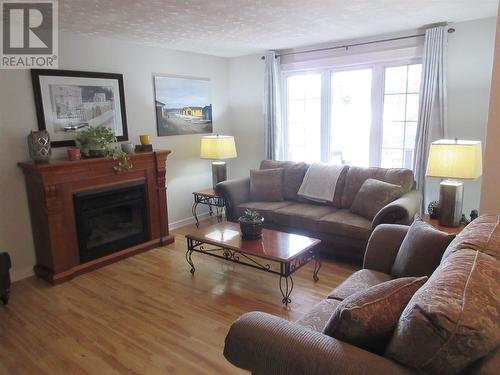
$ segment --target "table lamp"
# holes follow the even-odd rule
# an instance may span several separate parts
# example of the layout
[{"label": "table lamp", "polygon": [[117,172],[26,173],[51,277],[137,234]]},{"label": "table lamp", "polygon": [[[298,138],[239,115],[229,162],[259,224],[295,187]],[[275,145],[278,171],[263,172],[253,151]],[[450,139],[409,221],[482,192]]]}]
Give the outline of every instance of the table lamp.
[{"label": "table lamp", "polygon": [[212,180],[214,189],[218,183],[227,180],[227,171],[225,159],[235,158],[237,156],[234,137],[230,136],[216,135],[210,135],[208,136],[203,136],[201,140],[200,155],[200,159],[208,159],[212,160]]},{"label": "table lamp", "polygon": [[482,176],[482,153],[480,141],[448,140],[443,139],[433,142],[430,148],[426,174],[429,177],[433,177],[446,178],[440,184],[440,189],[439,202],[440,206],[439,215],[439,223],[444,226],[455,227],[459,226],[462,214],[463,194],[463,184],[460,180],[472,180]]}]

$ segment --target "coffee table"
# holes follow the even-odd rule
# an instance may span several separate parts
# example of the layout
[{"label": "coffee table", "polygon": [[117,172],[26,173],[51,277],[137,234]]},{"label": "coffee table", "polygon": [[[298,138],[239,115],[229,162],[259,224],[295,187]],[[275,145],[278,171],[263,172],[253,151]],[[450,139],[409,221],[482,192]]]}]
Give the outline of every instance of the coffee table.
[{"label": "coffee table", "polygon": [[252,240],[242,240],[239,224],[230,222],[221,222],[195,231],[186,235],[187,241],[186,259],[191,268],[191,274],[195,273],[195,268],[192,257],[193,252],[212,256],[251,267],[280,276],[279,285],[282,296],[282,303],[288,305],[291,301],[290,296],[293,289],[293,283],[292,274],[312,260],[316,261],[312,277],[316,283],[319,279],[318,274],[321,267],[321,261],[318,246],[321,240],[301,235],[287,233],[276,230],[263,228],[262,239]]}]

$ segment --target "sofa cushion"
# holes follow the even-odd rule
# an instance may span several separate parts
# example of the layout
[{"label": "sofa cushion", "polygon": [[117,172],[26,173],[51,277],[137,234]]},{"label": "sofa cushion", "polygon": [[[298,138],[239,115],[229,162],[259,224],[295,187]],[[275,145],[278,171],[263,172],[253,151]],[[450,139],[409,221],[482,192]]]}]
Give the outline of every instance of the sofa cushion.
[{"label": "sofa cushion", "polygon": [[276,210],[274,214],[274,219],[276,223],[291,227],[303,229],[309,231],[317,231],[317,224],[319,219],[335,211],[336,209],[327,205],[307,203],[291,203],[291,204]]},{"label": "sofa cushion", "polygon": [[350,211],[366,218],[372,220],[381,209],[398,198],[403,195],[404,192],[401,186],[370,178],[365,181],[356,195],[354,200],[350,208]]},{"label": "sofa cushion", "polygon": [[325,299],[316,305],[307,313],[300,318],[296,323],[302,326],[317,332],[322,332],[340,302],[340,301],[332,299]]},{"label": "sofa cushion", "polygon": [[305,174],[309,166],[308,164],[302,162],[298,163],[287,161],[264,160],[261,162],[260,169],[262,170],[279,168],[283,168],[284,173],[283,178],[283,196],[285,200],[300,200],[300,197],[298,197],[297,193],[302,183]]},{"label": "sofa cushion", "polygon": [[327,297],[331,299],[342,300],[359,291],[364,290],[376,285],[383,283],[392,279],[392,277],[388,274],[380,272],[367,269],[362,269],[354,273],[343,282],[331,292]]},{"label": "sofa cushion", "polygon": [[369,238],[371,229],[371,221],[363,217],[344,209],[335,211],[323,217],[319,220],[317,228],[318,232],[344,236],[352,238],[366,240]]},{"label": "sofa cushion", "polygon": [[415,220],[412,224],[402,242],[397,254],[391,270],[392,277],[407,277],[430,276],[439,265],[444,252],[449,244],[455,237],[455,235],[440,231],[436,229],[431,225],[421,220]]},{"label": "sofa cushion", "polygon": [[427,277],[415,278],[411,277],[391,280],[366,289],[362,289],[343,300],[338,306],[326,325],[323,332],[328,335],[343,341],[374,352],[382,353],[386,346],[398,322],[400,315],[415,292],[427,281]]},{"label": "sofa cushion", "polygon": [[250,201],[252,202],[247,202],[243,203],[238,206],[238,216],[242,216],[245,209],[250,209],[259,212],[266,222],[274,222],[274,211],[278,209],[286,206],[292,203],[290,201],[272,202],[256,202]]},{"label": "sofa cushion", "polygon": [[250,196],[252,201],[283,201],[283,168],[274,168],[276,169],[258,170],[250,170]]},{"label": "sofa cushion", "polygon": [[494,350],[500,341],[500,265],[498,260],[484,253],[470,249],[465,249],[450,255],[444,260],[428,281],[413,297],[403,312],[385,355],[405,365],[415,368],[420,372],[434,374],[458,374],[474,362]]},{"label": "sofa cushion", "polygon": [[373,167],[369,168],[364,168],[352,166],[348,169],[342,197],[342,208],[350,208],[356,195],[363,184],[368,178],[376,179],[393,184],[402,186],[405,193],[410,191],[412,189],[414,182],[414,176],[411,170],[400,168],[389,168],[391,169]]}]

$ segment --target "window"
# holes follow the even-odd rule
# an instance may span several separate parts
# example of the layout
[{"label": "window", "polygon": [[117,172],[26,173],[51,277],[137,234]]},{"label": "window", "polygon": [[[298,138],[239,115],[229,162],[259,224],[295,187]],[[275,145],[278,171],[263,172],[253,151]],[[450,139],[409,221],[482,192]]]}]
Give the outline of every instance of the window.
[{"label": "window", "polygon": [[313,162],[343,162],[350,165],[367,166],[400,167],[411,168],[414,150],[420,85],[421,63],[401,63],[399,64],[379,64],[352,67],[348,69],[325,69],[307,72],[284,72],[284,94],[285,150],[286,160]]},{"label": "window", "polygon": [[381,157],[381,167],[399,167],[412,168],[418,114],[421,67],[420,63],[411,65],[390,67],[385,68],[384,102]]},{"label": "window", "polygon": [[331,73],[331,138],[330,145],[331,155],[328,161],[343,161],[350,165],[369,166],[369,149],[371,118],[371,103],[372,69],[360,69],[356,70],[335,72]]},{"label": "window", "polygon": [[296,161],[316,162],[320,160],[320,138],[321,86],[321,74],[303,74],[289,77],[287,88],[287,140],[287,151],[288,159]]}]

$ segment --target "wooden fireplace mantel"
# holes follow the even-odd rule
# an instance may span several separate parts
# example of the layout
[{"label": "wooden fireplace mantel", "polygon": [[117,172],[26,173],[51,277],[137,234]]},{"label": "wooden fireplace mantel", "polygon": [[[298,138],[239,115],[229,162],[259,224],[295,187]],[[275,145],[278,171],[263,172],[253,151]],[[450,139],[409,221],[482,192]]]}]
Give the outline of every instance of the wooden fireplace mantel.
[{"label": "wooden fireplace mantel", "polygon": [[[77,275],[149,249],[174,242],[174,237],[169,234],[166,189],[166,163],[170,150],[158,150],[151,152],[142,152],[129,155],[134,169],[124,172],[116,172],[113,168],[118,162],[110,158],[99,158],[74,161],[51,161],[47,163],[37,164],[30,162],[22,162],[18,165],[24,172],[26,184],[37,263],[34,269],[36,275],[54,284],[69,280]],[[73,199],[75,193],[110,187],[137,181],[144,181],[146,185],[149,235],[149,241],[85,263],[80,263],[79,250]]]}]

